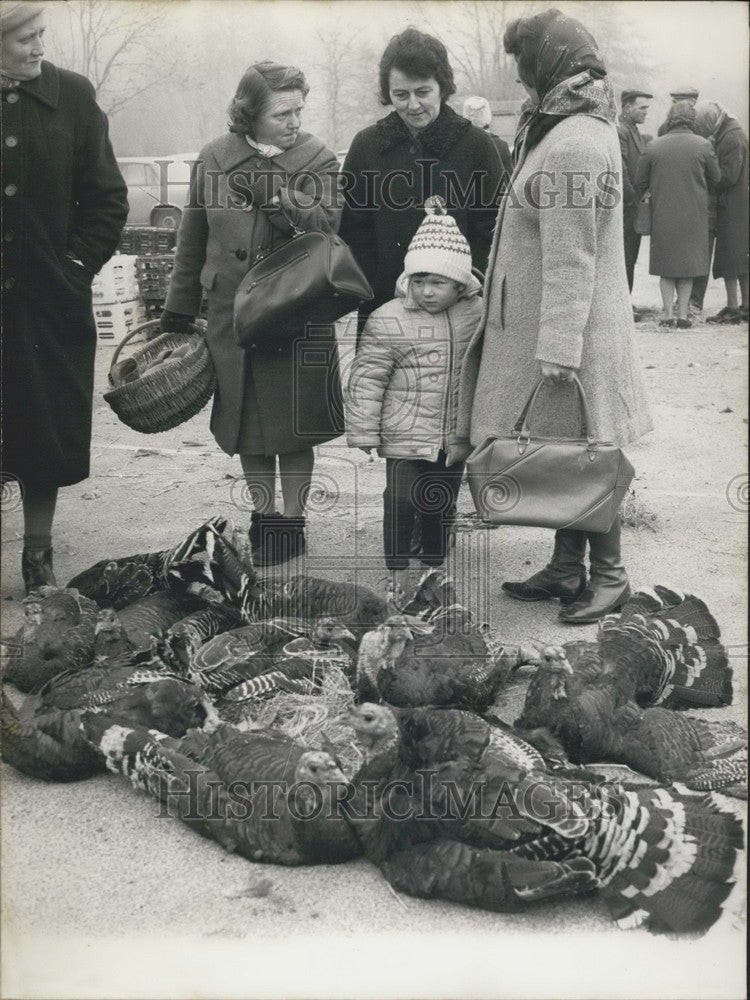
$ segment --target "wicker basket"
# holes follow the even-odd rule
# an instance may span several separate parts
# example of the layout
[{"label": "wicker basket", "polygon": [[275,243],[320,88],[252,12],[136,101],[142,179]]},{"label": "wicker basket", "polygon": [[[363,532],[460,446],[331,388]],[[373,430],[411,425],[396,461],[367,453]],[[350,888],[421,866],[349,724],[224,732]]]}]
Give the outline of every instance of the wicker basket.
[{"label": "wicker basket", "polygon": [[[204,325],[192,324],[189,333],[164,333],[130,355],[137,365],[139,377],[104,393],[104,398],[121,421],[134,430],[148,434],[163,432],[176,427],[196,415],[212,397],[216,384],[215,370],[206,343]],[[150,370],[145,370],[165,349],[182,347],[187,341],[191,343],[191,350],[181,358],[166,362]],[[112,371],[124,346],[144,329],[157,327],[160,321],[152,320],[133,329],[116,348],[111,362],[109,381],[113,386]]]}]

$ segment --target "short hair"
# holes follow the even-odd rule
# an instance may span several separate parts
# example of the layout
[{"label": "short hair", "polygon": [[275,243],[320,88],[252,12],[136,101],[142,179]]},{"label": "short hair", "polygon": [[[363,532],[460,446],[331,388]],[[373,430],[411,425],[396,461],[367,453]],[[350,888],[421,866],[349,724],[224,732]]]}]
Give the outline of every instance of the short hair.
[{"label": "short hair", "polygon": [[270,95],[275,92],[300,90],[305,98],[310,90],[304,74],[298,67],[279,64],[272,61],[263,61],[252,65],[246,70],[239,83],[235,94],[228,108],[230,131],[255,137],[255,127],[258,119],[264,112],[268,106]]},{"label": "short hair", "polygon": [[683,100],[675,102],[669,107],[666,118],[666,124],[669,129],[682,125],[685,125],[694,131],[696,120],[696,111],[694,106],[690,100]]},{"label": "short hair", "polygon": [[443,101],[456,92],[453,71],[449,63],[447,50],[444,44],[434,37],[409,26],[405,31],[392,37],[382,55],[379,66],[380,100],[383,105],[391,104],[389,80],[391,69],[396,69],[413,79],[423,79],[434,78],[439,85],[441,97]]},{"label": "short hair", "polygon": [[621,95],[621,106],[623,109],[630,106],[640,99],[652,99],[653,95],[642,91],[624,90]]}]

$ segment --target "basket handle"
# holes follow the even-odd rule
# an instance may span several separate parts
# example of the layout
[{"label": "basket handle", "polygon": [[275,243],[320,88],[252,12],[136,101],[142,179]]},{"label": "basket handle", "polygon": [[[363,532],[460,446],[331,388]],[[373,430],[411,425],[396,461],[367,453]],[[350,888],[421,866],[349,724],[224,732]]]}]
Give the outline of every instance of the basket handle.
[{"label": "basket handle", "polygon": [[[111,369],[117,361],[123,347],[139,333],[143,330],[160,326],[160,319],[153,319],[135,327],[123,338],[116,348],[110,364]],[[196,332],[202,332],[202,328],[194,324],[190,324],[190,331],[185,336],[191,335]]]}]

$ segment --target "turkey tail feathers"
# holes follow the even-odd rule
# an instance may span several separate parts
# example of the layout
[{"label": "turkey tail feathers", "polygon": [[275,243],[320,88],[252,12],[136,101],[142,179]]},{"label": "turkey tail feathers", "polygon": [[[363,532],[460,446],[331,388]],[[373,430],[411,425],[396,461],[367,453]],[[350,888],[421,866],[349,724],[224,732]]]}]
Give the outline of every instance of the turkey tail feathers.
[{"label": "turkey tail feathers", "polygon": [[704,707],[717,707],[731,704],[733,696],[732,673],[725,648],[720,641],[720,628],[705,603],[694,595],[659,585],[652,588],[644,588],[632,595],[619,614],[606,616],[600,623],[602,638],[620,635],[647,641],[656,652],[655,660],[662,664],[660,677],[642,704],[662,705],[669,708]]},{"label": "turkey tail feathers", "polygon": [[694,796],[673,789],[655,788],[626,793],[628,799],[637,796],[639,806],[633,811],[638,821],[635,848],[622,854],[617,872],[602,891],[614,922],[624,928],[646,925],[650,930],[662,933],[697,935],[704,933],[718,920],[735,881],[738,857],[743,845],[742,823],[735,815],[718,804],[714,798]]}]

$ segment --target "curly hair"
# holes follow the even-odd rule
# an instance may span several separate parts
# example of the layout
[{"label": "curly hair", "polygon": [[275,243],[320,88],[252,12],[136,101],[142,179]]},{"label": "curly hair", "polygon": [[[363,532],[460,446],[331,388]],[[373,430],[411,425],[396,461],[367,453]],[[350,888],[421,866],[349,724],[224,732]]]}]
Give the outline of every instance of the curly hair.
[{"label": "curly hair", "polygon": [[263,61],[250,66],[243,75],[228,109],[230,131],[255,137],[255,125],[268,106],[270,95],[274,92],[300,90],[305,98],[310,90],[303,72],[295,66],[287,66],[270,61]]},{"label": "curly hair", "polygon": [[668,110],[666,118],[667,131],[680,126],[686,126],[693,131],[695,131],[696,117],[696,111],[694,106],[690,101],[684,100],[674,102]]},{"label": "curly hair", "polygon": [[409,26],[405,31],[392,37],[382,55],[379,66],[380,101],[384,105],[390,104],[390,71],[396,69],[413,79],[425,79],[434,78],[440,87],[441,100],[445,101],[450,96],[456,92],[453,71],[449,63],[447,50],[444,44],[434,37]]}]

